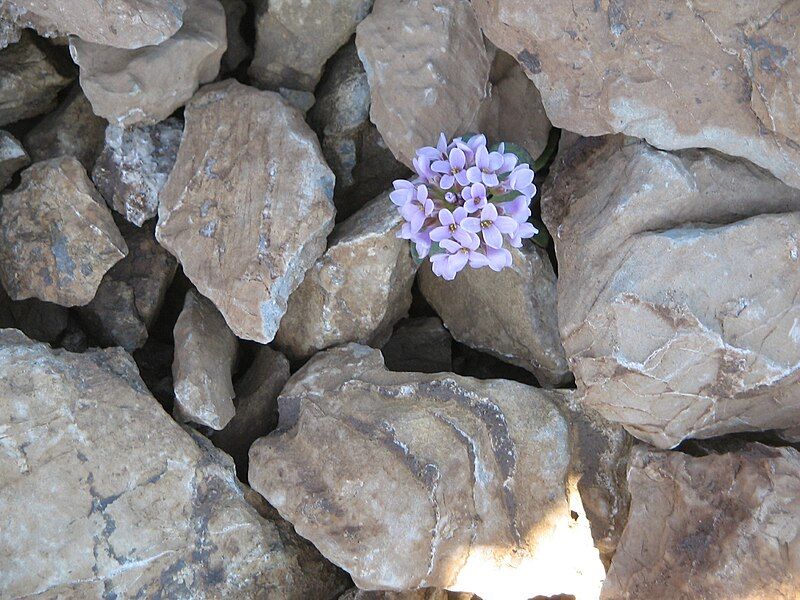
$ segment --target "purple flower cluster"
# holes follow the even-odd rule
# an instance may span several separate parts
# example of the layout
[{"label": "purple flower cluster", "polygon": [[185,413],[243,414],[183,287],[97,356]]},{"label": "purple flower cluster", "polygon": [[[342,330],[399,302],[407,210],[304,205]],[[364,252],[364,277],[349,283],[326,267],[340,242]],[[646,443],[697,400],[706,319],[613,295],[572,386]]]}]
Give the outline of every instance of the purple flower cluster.
[{"label": "purple flower cluster", "polygon": [[413,163],[417,176],[413,181],[395,180],[390,197],[405,221],[398,236],[413,243],[420,259],[430,255],[433,273],[450,281],[467,265],[473,268],[488,267],[498,272],[512,263],[511,253],[503,246],[506,242],[514,247],[520,247],[523,239],[532,237],[539,232],[528,220],[531,214],[530,203],[536,191],[533,181],[534,173],[528,164],[520,163],[517,154],[506,152],[503,142],[493,152],[487,148],[485,135],[475,135],[467,139],[455,138],[450,144],[442,133],[436,147],[424,147],[417,151]]}]

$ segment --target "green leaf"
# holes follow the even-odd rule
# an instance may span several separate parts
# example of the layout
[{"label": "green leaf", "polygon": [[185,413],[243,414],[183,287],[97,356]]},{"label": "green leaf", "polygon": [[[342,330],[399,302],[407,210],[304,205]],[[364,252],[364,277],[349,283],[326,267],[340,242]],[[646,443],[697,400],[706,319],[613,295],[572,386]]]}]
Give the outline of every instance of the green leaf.
[{"label": "green leaf", "polygon": [[[411,255],[417,266],[421,265],[425,259],[419,256],[414,243],[409,242]],[[438,242],[434,242],[431,247],[429,254],[429,256],[436,254],[443,253],[444,251],[441,247]]]},{"label": "green leaf", "polygon": [[410,242],[409,244],[410,246],[410,250],[412,258],[417,266],[419,266],[422,264],[423,260],[418,254],[415,244]]},{"label": "green leaf", "polygon": [[[524,163],[530,165],[533,163],[532,157],[526,149],[516,143],[504,142],[504,148],[506,153],[512,153],[517,157],[520,164]],[[498,151],[499,143],[492,145],[489,149],[491,152]]]},{"label": "green leaf", "polygon": [[476,132],[469,132],[461,136],[461,138],[462,142],[466,143],[472,138],[480,134]]},{"label": "green leaf", "polygon": [[493,203],[501,203],[511,201],[515,199],[521,195],[519,191],[514,191],[498,196],[492,196],[489,200]]},{"label": "green leaf", "polygon": [[549,233],[545,225],[540,220],[536,218],[532,218],[531,221],[538,230],[537,234],[530,239],[539,246],[546,249],[549,246],[551,238]]},{"label": "green leaf", "polygon": [[542,153],[533,164],[531,168],[536,172],[538,172],[551,163],[558,149],[561,132],[560,128],[551,127],[546,146]]}]

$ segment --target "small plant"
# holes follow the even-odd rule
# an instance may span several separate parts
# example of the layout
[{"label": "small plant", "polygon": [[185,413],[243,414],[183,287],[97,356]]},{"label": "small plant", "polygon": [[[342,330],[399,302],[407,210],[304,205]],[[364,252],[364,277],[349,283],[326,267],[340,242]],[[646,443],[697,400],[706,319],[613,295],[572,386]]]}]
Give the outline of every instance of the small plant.
[{"label": "small plant", "polygon": [[531,215],[530,202],[536,191],[528,155],[509,144],[501,143],[489,149],[484,135],[474,135],[455,138],[449,143],[442,133],[436,147],[423,147],[417,151],[413,163],[417,176],[413,181],[395,179],[390,197],[405,221],[397,236],[412,242],[412,255],[421,260],[429,255],[434,274],[450,281],[468,264],[471,268],[488,267],[498,272],[512,264],[512,257],[505,244],[520,248],[523,239],[532,237],[539,232],[528,220]]}]

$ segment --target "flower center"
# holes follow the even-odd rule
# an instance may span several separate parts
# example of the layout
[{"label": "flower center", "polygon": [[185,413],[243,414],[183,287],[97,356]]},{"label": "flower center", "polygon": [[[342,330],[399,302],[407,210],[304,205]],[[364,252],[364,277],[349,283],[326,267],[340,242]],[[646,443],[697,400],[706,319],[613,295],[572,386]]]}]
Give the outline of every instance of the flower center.
[{"label": "flower center", "polygon": [[489,228],[493,223],[493,221],[488,220],[484,220],[480,222],[480,226],[483,228]]},{"label": "flower center", "polygon": [[453,223],[449,225],[449,228],[451,232],[455,232],[457,230],[458,226],[454,223]]},{"label": "flower center", "polygon": [[459,171],[460,170],[456,167],[451,167],[451,174],[454,175],[458,173]]},{"label": "flower center", "polygon": [[459,250],[463,253],[468,254],[470,250],[466,247],[463,247]]}]

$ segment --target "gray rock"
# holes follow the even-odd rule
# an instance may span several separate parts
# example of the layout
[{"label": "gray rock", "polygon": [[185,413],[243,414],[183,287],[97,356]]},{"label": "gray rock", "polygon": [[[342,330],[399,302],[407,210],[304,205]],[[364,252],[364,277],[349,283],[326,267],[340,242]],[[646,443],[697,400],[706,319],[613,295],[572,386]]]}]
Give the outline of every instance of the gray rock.
[{"label": "gray rock", "polygon": [[2,191],[11,181],[15,173],[30,164],[30,157],[17,139],[8,132],[4,130],[0,130],[0,191]]}]

